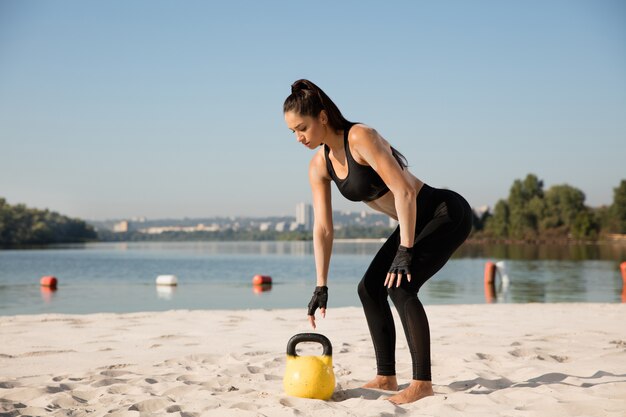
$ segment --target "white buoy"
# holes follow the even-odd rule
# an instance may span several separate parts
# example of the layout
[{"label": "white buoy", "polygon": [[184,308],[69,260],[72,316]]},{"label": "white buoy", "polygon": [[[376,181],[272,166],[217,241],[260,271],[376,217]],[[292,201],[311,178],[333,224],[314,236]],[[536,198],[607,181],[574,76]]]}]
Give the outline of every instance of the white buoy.
[{"label": "white buoy", "polygon": [[159,275],[156,279],[156,285],[161,286],[177,286],[178,282],[177,277],[174,275]]},{"label": "white buoy", "polygon": [[508,274],[507,266],[505,262],[506,261],[499,261],[495,263],[497,270],[501,277],[502,283],[502,289],[505,293],[507,291],[510,281]]}]

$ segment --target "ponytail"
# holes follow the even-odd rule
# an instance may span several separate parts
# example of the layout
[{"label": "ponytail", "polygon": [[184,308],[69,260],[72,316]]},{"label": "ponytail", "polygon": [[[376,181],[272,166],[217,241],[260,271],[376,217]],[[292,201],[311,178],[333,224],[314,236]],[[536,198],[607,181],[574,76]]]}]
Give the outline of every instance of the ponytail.
[{"label": "ponytail", "polygon": [[294,82],[291,86],[291,93],[284,102],[283,111],[284,113],[292,111],[304,116],[318,117],[322,110],[325,110],[328,116],[329,126],[335,130],[343,130],[353,124],[345,118],[335,104],[320,88],[310,81],[305,79],[301,79]]}]

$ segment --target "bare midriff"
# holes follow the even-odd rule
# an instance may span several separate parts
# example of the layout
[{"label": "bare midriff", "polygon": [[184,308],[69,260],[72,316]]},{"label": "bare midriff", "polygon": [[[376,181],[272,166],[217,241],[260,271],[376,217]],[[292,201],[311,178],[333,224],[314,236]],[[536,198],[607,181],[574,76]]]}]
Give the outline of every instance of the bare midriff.
[{"label": "bare midriff", "polygon": [[[377,211],[385,214],[398,221],[397,214],[395,204],[395,199],[393,193],[390,191],[377,199],[372,201],[366,202],[369,207]],[[409,176],[411,182],[414,186],[415,193],[418,194],[424,184],[423,182],[410,173],[407,170],[404,174]]]}]

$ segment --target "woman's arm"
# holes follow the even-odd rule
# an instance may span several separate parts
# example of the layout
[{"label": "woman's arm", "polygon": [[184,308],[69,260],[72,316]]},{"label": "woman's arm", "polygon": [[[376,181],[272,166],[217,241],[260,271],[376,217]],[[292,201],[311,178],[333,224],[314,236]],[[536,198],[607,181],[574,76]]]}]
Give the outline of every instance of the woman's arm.
[{"label": "woman's arm", "polygon": [[392,154],[390,146],[375,130],[366,126],[358,125],[352,128],[350,132],[350,147],[353,154],[363,160],[375,170],[393,194],[396,214],[400,227],[400,245],[409,248],[413,246],[416,220],[416,194],[415,185],[408,170],[402,169]]},{"label": "woman's arm", "polygon": [[[313,157],[309,166],[309,177],[313,198],[314,221],[313,232],[313,243],[316,271],[316,283],[317,287],[327,287],[328,274],[334,236],[333,231],[330,179],[327,172],[323,151],[321,148]],[[315,328],[315,316],[309,311],[309,320],[313,328]],[[326,309],[324,305],[320,310],[323,318],[325,315]]]}]

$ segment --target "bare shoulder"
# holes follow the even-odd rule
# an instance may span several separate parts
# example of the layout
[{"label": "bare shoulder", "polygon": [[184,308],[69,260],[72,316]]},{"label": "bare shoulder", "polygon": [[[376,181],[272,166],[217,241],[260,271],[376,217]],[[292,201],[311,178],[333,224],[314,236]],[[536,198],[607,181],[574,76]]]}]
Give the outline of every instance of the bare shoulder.
[{"label": "bare shoulder", "polygon": [[366,156],[374,152],[390,152],[390,144],[373,128],[364,124],[357,124],[350,129],[349,136],[350,149],[358,159],[370,159]]},{"label": "bare shoulder", "polygon": [[382,138],[377,131],[373,128],[367,125],[359,123],[355,125],[350,129],[349,134],[349,141],[352,143],[358,143],[369,142],[377,140]]}]

